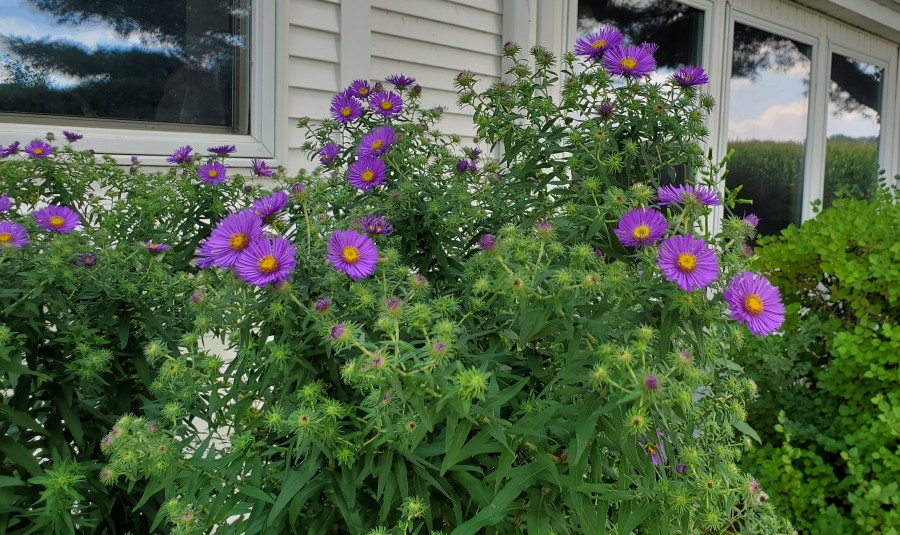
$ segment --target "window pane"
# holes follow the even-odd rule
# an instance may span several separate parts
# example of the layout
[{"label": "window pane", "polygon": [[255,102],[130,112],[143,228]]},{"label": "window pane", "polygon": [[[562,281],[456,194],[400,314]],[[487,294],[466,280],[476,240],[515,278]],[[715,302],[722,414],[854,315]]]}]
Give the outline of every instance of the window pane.
[{"label": "window pane", "polygon": [[658,51],[654,54],[657,64],[657,77],[664,78],[671,74],[679,67],[690,64],[701,65],[703,21],[704,12],[673,0],[579,0],[578,7],[578,36],[585,36],[603,27],[614,27],[621,30],[625,44],[655,43],[659,45]]},{"label": "window pane", "polygon": [[774,234],[791,224],[799,224],[801,219],[805,148],[807,136],[808,95],[812,47],[765,31],[735,23],[734,45],[730,91],[728,131],[728,147],[736,151],[728,165],[726,186],[732,189],[743,185],[739,197],[752,200],[753,205],[738,205],[737,213],[756,213],[760,219],[760,234]]},{"label": "window pane", "polygon": [[245,107],[235,94],[246,71],[248,3],[234,0],[165,0],[120,2],[111,0],[6,0],[0,27],[0,112],[153,122],[224,126],[240,132],[246,122],[242,115]]},{"label": "window pane", "polygon": [[880,131],[880,113],[884,70],[873,65],[833,53],[831,65],[831,81],[827,130],[825,178],[823,204],[826,208],[831,204],[836,193],[842,192],[858,198],[871,198],[877,188],[878,170],[877,154]]}]

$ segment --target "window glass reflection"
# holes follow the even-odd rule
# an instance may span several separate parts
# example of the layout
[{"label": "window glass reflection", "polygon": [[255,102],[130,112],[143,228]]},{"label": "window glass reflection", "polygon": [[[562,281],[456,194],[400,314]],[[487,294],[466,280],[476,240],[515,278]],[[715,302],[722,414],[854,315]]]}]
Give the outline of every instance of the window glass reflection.
[{"label": "window glass reflection", "polygon": [[871,198],[877,188],[878,172],[878,146],[880,131],[880,117],[883,77],[884,72],[882,68],[838,54],[832,54],[831,69],[831,81],[828,110],[825,177],[823,203],[826,208],[831,204],[836,194],[840,193],[859,198]]},{"label": "window glass reflection", "polygon": [[728,146],[735,151],[728,165],[726,185],[730,190],[743,185],[739,197],[752,200],[753,205],[738,205],[737,214],[754,213],[760,217],[759,233],[774,234],[791,224],[799,224],[801,219],[805,148],[807,136],[808,96],[812,47],[778,35],[736,23],[730,89],[728,131]]},{"label": "window glass reflection", "polygon": [[245,74],[249,2],[237,0],[168,0],[117,2],[90,0],[7,0],[0,18],[0,112],[52,115],[100,119],[113,119],[237,127],[241,105],[235,94]]}]

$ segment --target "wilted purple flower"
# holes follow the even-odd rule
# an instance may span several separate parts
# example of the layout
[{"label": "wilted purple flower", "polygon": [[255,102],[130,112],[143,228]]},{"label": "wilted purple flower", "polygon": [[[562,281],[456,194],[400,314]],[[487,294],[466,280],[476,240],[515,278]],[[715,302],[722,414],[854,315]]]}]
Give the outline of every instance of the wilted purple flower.
[{"label": "wilted purple flower", "polygon": [[402,74],[396,74],[394,75],[388,75],[384,80],[392,84],[396,87],[400,89],[407,87],[415,83],[415,78],[409,77]]},{"label": "wilted purple flower", "polygon": [[264,197],[258,200],[251,206],[250,210],[266,223],[272,220],[284,207],[287,203],[289,199],[288,195],[283,191],[275,191],[272,195]]},{"label": "wilted purple flower", "polygon": [[210,153],[221,156],[226,156],[232,154],[236,151],[236,145],[221,145],[219,146],[209,147],[208,150]]},{"label": "wilted purple flower", "polygon": [[292,185],[291,191],[293,196],[298,197],[302,197],[305,195],[307,188],[306,184],[302,182],[299,182]]},{"label": "wilted purple flower", "polygon": [[749,213],[744,216],[743,220],[747,226],[753,229],[757,229],[759,222],[759,217],[755,214]]},{"label": "wilted purple flower", "polygon": [[369,133],[363,136],[360,141],[358,147],[358,156],[379,156],[388,152],[396,140],[394,129],[389,126],[379,126]]},{"label": "wilted purple flower", "polygon": [[137,155],[132,155],[130,159],[132,165],[138,165],[141,163]]},{"label": "wilted purple flower", "polygon": [[576,55],[586,57],[593,60],[597,60],[601,58],[607,50],[620,44],[622,40],[622,35],[616,28],[604,28],[599,31],[577,40],[574,48]]},{"label": "wilted purple flower", "polygon": [[222,163],[215,161],[217,162],[211,162],[201,165],[198,170],[198,176],[204,183],[215,185],[220,184],[227,180],[227,169]]},{"label": "wilted purple flower", "polygon": [[77,213],[71,209],[65,206],[60,206],[52,205],[43,209],[35,211],[33,215],[35,221],[37,225],[46,230],[62,234],[68,233],[76,227],[79,223],[80,219]]},{"label": "wilted purple flower", "polygon": [[758,337],[769,335],[777,331],[784,321],[785,308],[782,302],[779,290],[761,275],[748,271],[737,274],[732,278],[723,294],[723,298],[729,305],[730,317],[747,326],[751,333]]},{"label": "wilted purple flower", "polygon": [[328,143],[321,148],[318,152],[320,161],[324,165],[328,165],[332,163],[340,152],[340,147],[333,143]]},{"label": "wilted purple flower", "polygon": [[158,431],[159,427],[158,423],[154,422],[155,421],[151,421],[147,423],[147,428],[149,432],[154,433]]},{"label": "wilted purple flower", "polygon": [[410,91],[414,95],[420,95],[422,91],[422,86],[418,84],[415,84]]},{"label": "wilted purple flower", "polygon": [[607,50],[603,57],[603,67],[611,74],[635,78],[646,76],[655,69],[656,65],[652,54],[647,47],[641,46],[622,46],[620,45]]},{"label": "wilted purple flower", "polygon": [[19,151],[20,143],[19,141],[15,141],[8,146],[2,150],[2,154],[0,156],[4,158],[17,154]]},{"label": "wilted purple flower", "polygon": [[552,222],[548,220],[543,220],[538,223],[536,228],[538,236],[545,238],[553,234],[554,226]]},{"label": "wilted purple flower", "polygon": [[17,223],[10,221],[2,221],[0,224],[0,252],[9,249],[18,249],[29,243],[28,233],[26,229]]},{"label": "wilted purple flower", "polygon": [[479,249],[486,251],[492,251],[495,249],[497,242],[496,237],[492,234],[485,234],[480,237],[479,242]]},{"label": "wilted purple flower", "polygon": [[378,252],[376,247],[369,237],[354,230],[336,230],[329,239],[327,256],[335,269],[347,273],[354,281],[358,281],[373,274],[376,270],[378,258]]},{"label": "wilted purple flower", "polygon": [[97,259],[96,255],[89,253],[79,254],[75,259],[75,263],[80,266],[87,267],[91,267],[97,264]]},{"label": "wilted purple flower", "polygon": [[384,216],[375,214],[368,214],[357,220],[357,223],[363,231],[370,235],[389,235],[393,229],[392,225],[388,222]]},{"label": "wilted purple flower", "polygon": [[343,123],[349,123],[359,118],[362,114],[362,105],[349,94],[343,92],[338,94],[333,98],[330,110],[332,117],[336,122]]},{"label": "wilted purple flower", "polygon": [[235,271],[240,279],[248,283],[259,286],[266,286],[288,278],[296,265],[295,248],[288,240],[277,236],[270,239],[264,236],[250,243],[243,253],[238,256],[234,265]]},{"label": "wilted purple flower", "polygon": [[680,463],[676,465],[675,470],[678,474],[684,474],[686,473],[688,469],[687,465],[683,463]]},{"label": "wilted purple flower", "polygon": [[336,323],[330,330],[330,337],[335,341],[339,341],[346,340],[349,334],[349,331],[346,326],[342,323]]},{"label": "wilted purple flower", "polygon": [[198,291],[194,292],[193,292],[190,298],[192,302],[198,304],[202,302],[204,297],[202,293]]},{"label": "wilted purple flower", "polygon": [[477,170],[477,163],[473,160],[469,160],[467,166],[467,170],[471,173],[475,173]]},{"label": "wilted purple flower", "polygon": [[251,159],[251,172],[257,176],[262,177],[273,177],[273,172],[264,161],[257,159]]},{"label": "wilted purple flower", "polygon": [[70,143],[83,139],[84,135],[80,134],[66,130],[63,130],[63,135]]},{"label": "wilted purple flower", "polygon": [[397,115],[402,112],[403,106],[403,102],[399,95],[391,91],[381,91],[371,95],[369,99],[369,104],[371,108],[384,117],[389,118]]},{"label": "wilted purple flower", "polygon": [[657,210],[649,208],[639,208],[626,213],[619,221],[615,233],[623,245],[631,247],[638,247],[653,244],[664,235],[668,227],[666,220]]},{"label": "wilted purple flower", "polygon": [[401,310],[403,305],[403,301],[396,297],[391,297],[386,300],[384,305],[387,312],[392,313],[397,313]]},{"label": "wilted purple flower", "polygon": [[191,154],[193,150],[190,145],[186,145],[175,150],[171,155],[167,157],[167,162],[175,164],[189,163],[192,158]]},{"label": "wilted purple flower", "polygon": [[667,459],[664,447],[665,440],[661,432],[657,432],[657,437],[660,441],[656,443],[651,442],[648,436],[644,435],[644,443],[639,443],[645,451],[651,455],[651,461],[654,466],[658,466],[662,463],[665,463]]},{"label": "wilted purple flower", "polygon": [[607,102],[602,102],[598,109],[601,116],[606,117],[610,116],[612,112],[613,108],[611,103]]},{"label": "wilted purple flower", "polygon": [[709,79],[703,68],[698,66],[689,65],[679,69],[679,70],[674,73],[673,77],[677,83],[685,87],[701,85],[708,83]]},{"label": "wilted purple flower", "polygon": [[38,140],[34,140],[23,148],[22,151],[27,154],[32,158],[38,159],[47,157],[53,154],[53,148],[48,143]]},{"label": "wilted purple flower", "polygon": [[690,236],[683,236],[679,235],[668,238],[660,245],[657,263],[666,279],[677,284],[682,290],[692,291],[705,288],[715,281],[719,272],[718,260],[715,254],[701,238]]},{"label": "wilted purple flower", "polygon": [[417,273],[412,276],[411,282],[413,286],[417,288],[421,288],[427,285],[428,281],[423,275]]},{"label": "wilted purple flower", "polygon": [[5,194],[0,195],[0,212],[8,211],[12,206],[12,201],[8,194],[4,193]]}]

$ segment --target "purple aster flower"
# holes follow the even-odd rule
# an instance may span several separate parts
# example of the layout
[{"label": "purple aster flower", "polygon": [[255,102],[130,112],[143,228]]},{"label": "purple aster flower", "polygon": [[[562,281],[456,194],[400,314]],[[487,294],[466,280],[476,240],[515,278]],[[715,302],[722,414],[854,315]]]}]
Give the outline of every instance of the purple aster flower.
[{"label": "purple aster flower", "polygon": [[20,142],[16,141],[8,146],[2,150],[2,159],[18,153],[19,152]]},{"label": "purple aster flower", "polygon": [[335,269],[347,273],[355,282],[374,274],[377,266],[378,254],[376,246],[369,237],[354,230],[336,230],[329,240],[327,256]]},{"label": "purple aster flower", "polygon": [[363,190],[368,190],[381,184],[385,181],[386,166],[379,158],[371,156],[361,156],[348,169],[348,182],[353,186]]},{"label": "purple aster flower", "polygon": [[74,229],[79,223],[80,219],[77,213],[71,209],[65,206],[60,206],[52,205],[34,212],[33,217],[38,226],[52,232],[63,234],[67,233]]},{"label": "purple aster flower", "polygon": [[226,156],[232,154],[237,151],[235,145],[221,145],[219,146],[209,147],[208,150],[210,153],[221,156]]},{"label": "purple aster flower", "polygon": [[671,185],[661,186],[658,191],[659,204],[663,206],[673,204],[684,205],[691,201],[696,202],[705,206],[716,206],[721,204],[719,196],[717,192],[708,186],[694,186],[690,184],[686,184],[677,186]]},{"label": "purple aster flower", "polygon": [[154,254],[158,254],[162,253],[171,249],[169,245],[162,243],[158,243],[151,241],[141,241],[142,245],[146,248],[149,253]]},{"label": "purple aster flower", "polygon": [[367,80],[358,79],[353,81],[350,85],[347,90],[348,93],[353,96],[360,99],[366,100],[370,94],[372,90],[371,86]]},{"label": "purple aster flower", "polygon": [[18,249],[29,243],[28,234],[26,229],[17,223],[10,221],[2,221],[0,224],[0,251],[8,249]]},{"label": "purple aster flower", "polygon": [[138,165],[141,163],[138,157],[139,156],[133,155],[130,158],[131,164],[134,165]]},{"label": "purple aster flower", "polygon": [[272,283],[286,280],[296,265],[295,248],[288,240],[276,236],[270,241],[268,237],[263,237],[252,242],[237,259],[234,266],[238,277],[250,284],[261,286],[266,286]]},{"label": "purple aster flower", "polygon": [[604,54],[608,50],[619,45],[622,41],[622,35],[616,28],[604,28],[599,31],[591,34],[578,40],[575,45],[575,54],[581,56],[594,60],[600,59]]},{"label": "purple aster flower", "polygon": [[460,173],[464,173],[469,170],[469,163],[468,161],[464,159],[459,159],[455,166],[456,170]]},{"label": "purple aster flower", "polygon": [[193,150],[190,145],[186,145],[175,150],[171,155],[167,157],[167,162],[175,164],[189,163],[192,158],[191,154]]},{"label": "purple aster flower", "polygon": [[651,442],[648,436],[644,435],[644,443],[639,443],[644,450],[651,455],[651,461],[654,466],[658,466],[662,463],[664,464],[667,459],[664,447],[665,440],[661,432],[657,432],[658,443]]},{"label": "purple aster flower", "polygon": [[703,68],[698,66],[688,65],[675,72],[673,76],[677,83],[683,86],[693,86],[702,85],[708,83],[709,79]]},{"label": "purple aster flower", "polygon": [[84,135],[65,130],[62,131],[64,132],[62,132],[64,136],[70,143],[73,142],[83,139]]},{"label": "purple aster flower", "polygon": [[473,160],[469,160],[467,164],[467,170],[472,173],[475,173],[477,170],[477,163]]},{"label": "purple aster flower", "polygon": [[8,194],[4,193],[5,194],[0,195],[0,212],[8,211],[12,206],[12,201]]},{"label": "purple aster flower", "polygon": [[761,275],[746,270],[734,276],[729,283],[724,293],[723,297],[728,304],[732,319],[736,319],[741,324],[745,324],[752,334],[759,337],[774,333],[780,328],[784,320],[785,309],[781,299],[780,291]]},{"label": "purple aster flower", "polygon": [[469,155],[472,160],[477,160],[483,152],[478,147],[474,147],[470,149],[468,149]]},{"label": "purple aster flower", "polygon": [[363,136],[360,141],[358,147],[358,156],[379,156],[388,152],[396,140],[394,129],[389,126],[381,126],[375,128],[373,131]]},{"label": "purple aster flower", "polygon": [[674,236],[665,240],[659,248],[659,254],[657,262],[666,279],[677,284],[682,290],[691,291],[705,288],[714,282],[718,276],[719,268],[717,258],[715,254],[702,239],[692,236]]},{"label": "purple aster flower", "polygon": [[485,234],[480,237],[478,244],[479,248],[484,251],[492,251],[496,248],[497,242],[496,237],[492,234]]},{"label": "purple aster flower", "polygon": [[389,118],[401,113],[403,108],[403,102],[399,95],[391,91],[381,91],[371,95],[369,99],[369,104],[371,108],[384,117]]},{"label": "purple aster flower", "polygon": [[652,43],[644,42],[639,45],[639,48],[654,56],[660,46],[656,43]]},{"label": "purple aster flower", "polygon": [[287,203],[289,198],[287,193],[283,191],[276,191],[271,195],[260,199],[255,202],[250,209],[261,219],[265,222],[268,222],[275,217],[280,210],[282,210]]},{"label": "purple aster flower", "polygon": [[240,256],[253,242],[263,239],[262,222],[250,209],[225,216],[213,230],[210,236],[201,246],[197,256],[201,257],[197,264],[203,267],[214,265],[224,268],[231,268]]},{"label": "purple aster flower", "polygon": [[53,148],[48,143],[38,140],[34,140],[23,148],[22,151],[29,155],[32,158],[44,158],[53,154]]},{"label": "purple aster flower", "polygon": [[273,172],[264,161],[257,159],[251,159],[251,172],[257,176],[262,177],[273,177]]},{"label": "purple aster flower", "polygon": [[317,313],[324,313],[328,311],[331,305],[330,299],[326,298],[319,298],[315,303],[314,307]]},{"label": "purple aster flower", "polygon": [[606,51],[603,57],[603,66],[610,74],[633,77],[641,77],[647,75],[655,69],[656,65],[652,54],[647,47],[641,46],[623,46],[619,45]]},{"label": "purple aster flower", "polygon": [[391,84],[400,89],[405,88],[415,83],[415,78],[410,77],[406,76],[402,74],[389,75],[384,80]]},{"label": "purple aster flower", "polygon": [[318,152],[320,161],[323,165],[328,165],[332,163],[338,155],[340,151],[340,147],[333,143],[328,143],[321,148]]},{"label": "purple aster flower", "polygon": [[392,225],[388,222],[384,216],[375,214],[366,215],[356,221],[361,229],[369,235],[389,235],[393,229]]},{"label": "purple aster flower", "polygon": [[214,185],[219,184],[227,180],[227,171],[225,166],[220,162],[211,162],[201,165],[198,170],[198,176],[205,183]]},{"label": "purple aster flower", "polygon": [[96,265],[98,259],[95,254],[89,253],[79,254],[75,259],[75,263],[80,266],[87,267],[92,267]]},{"label": "purple aster flower", "polygon": [[747,226],[753,229],[756,229],[759,223],[759,218],[756,214],[750,213],[744,216],[743,220]]},{"label": "purple aster flower", "polygon": [[639,247],[652,244],[661,238],[666,232],[668,225],[666,220],[657,210],[649,208],[639,208],[626,213],[619,221],[615,233],[623,245],[631,247]]},{"label": "purple aster flower", "polygon": [[337,94],[333,99],[330,110],[333,119],[340,123],[347,123],[358,119],[362,114],[362,107],[361,103],[345,92]]}]

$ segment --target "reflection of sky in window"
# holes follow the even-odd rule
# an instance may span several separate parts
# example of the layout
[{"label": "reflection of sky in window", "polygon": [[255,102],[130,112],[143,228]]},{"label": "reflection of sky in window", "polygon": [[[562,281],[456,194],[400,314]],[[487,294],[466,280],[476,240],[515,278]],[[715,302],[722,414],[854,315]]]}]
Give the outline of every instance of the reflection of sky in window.
[{"label": "reflection of sky in window", "polygon": [[[878,111],[861,104],[860,109],[852,110],[841,110],[833,101],[829,100],[827,126],[826,130],[827,136],[840,135],[851,137],[878,137],[880,130]],[[871,77],[871,83],[881,90],[881,82],[883,78],[883,69],[874,65],[847,57],[848,61],[862,73]],[[842,91],[833,81],[831,91]]]},{"label": "reflection of sky in window", "polygon": [[[121,35],[110,26],[98,21],[86,22],[79,24],[59,24],[48,14],[37,9],[27,0],[0,0],[0,11],[3,15],[0,19],[0,37],[9,37],[40,41],[76,43],[90,50],[95,50],[99,48],[128,49],[139,47],[146,50],[162,50],[166,47],[153,39],[152,35],[139,32],[133,32],[127,35]],[[61,88],[77,84],[78,80],[55,73],[50,73],[49,79],[52,86]],[[0,39],[0,56],[10,54]],[[5,79],[8,73],[0,71],[0,80]]]}]

